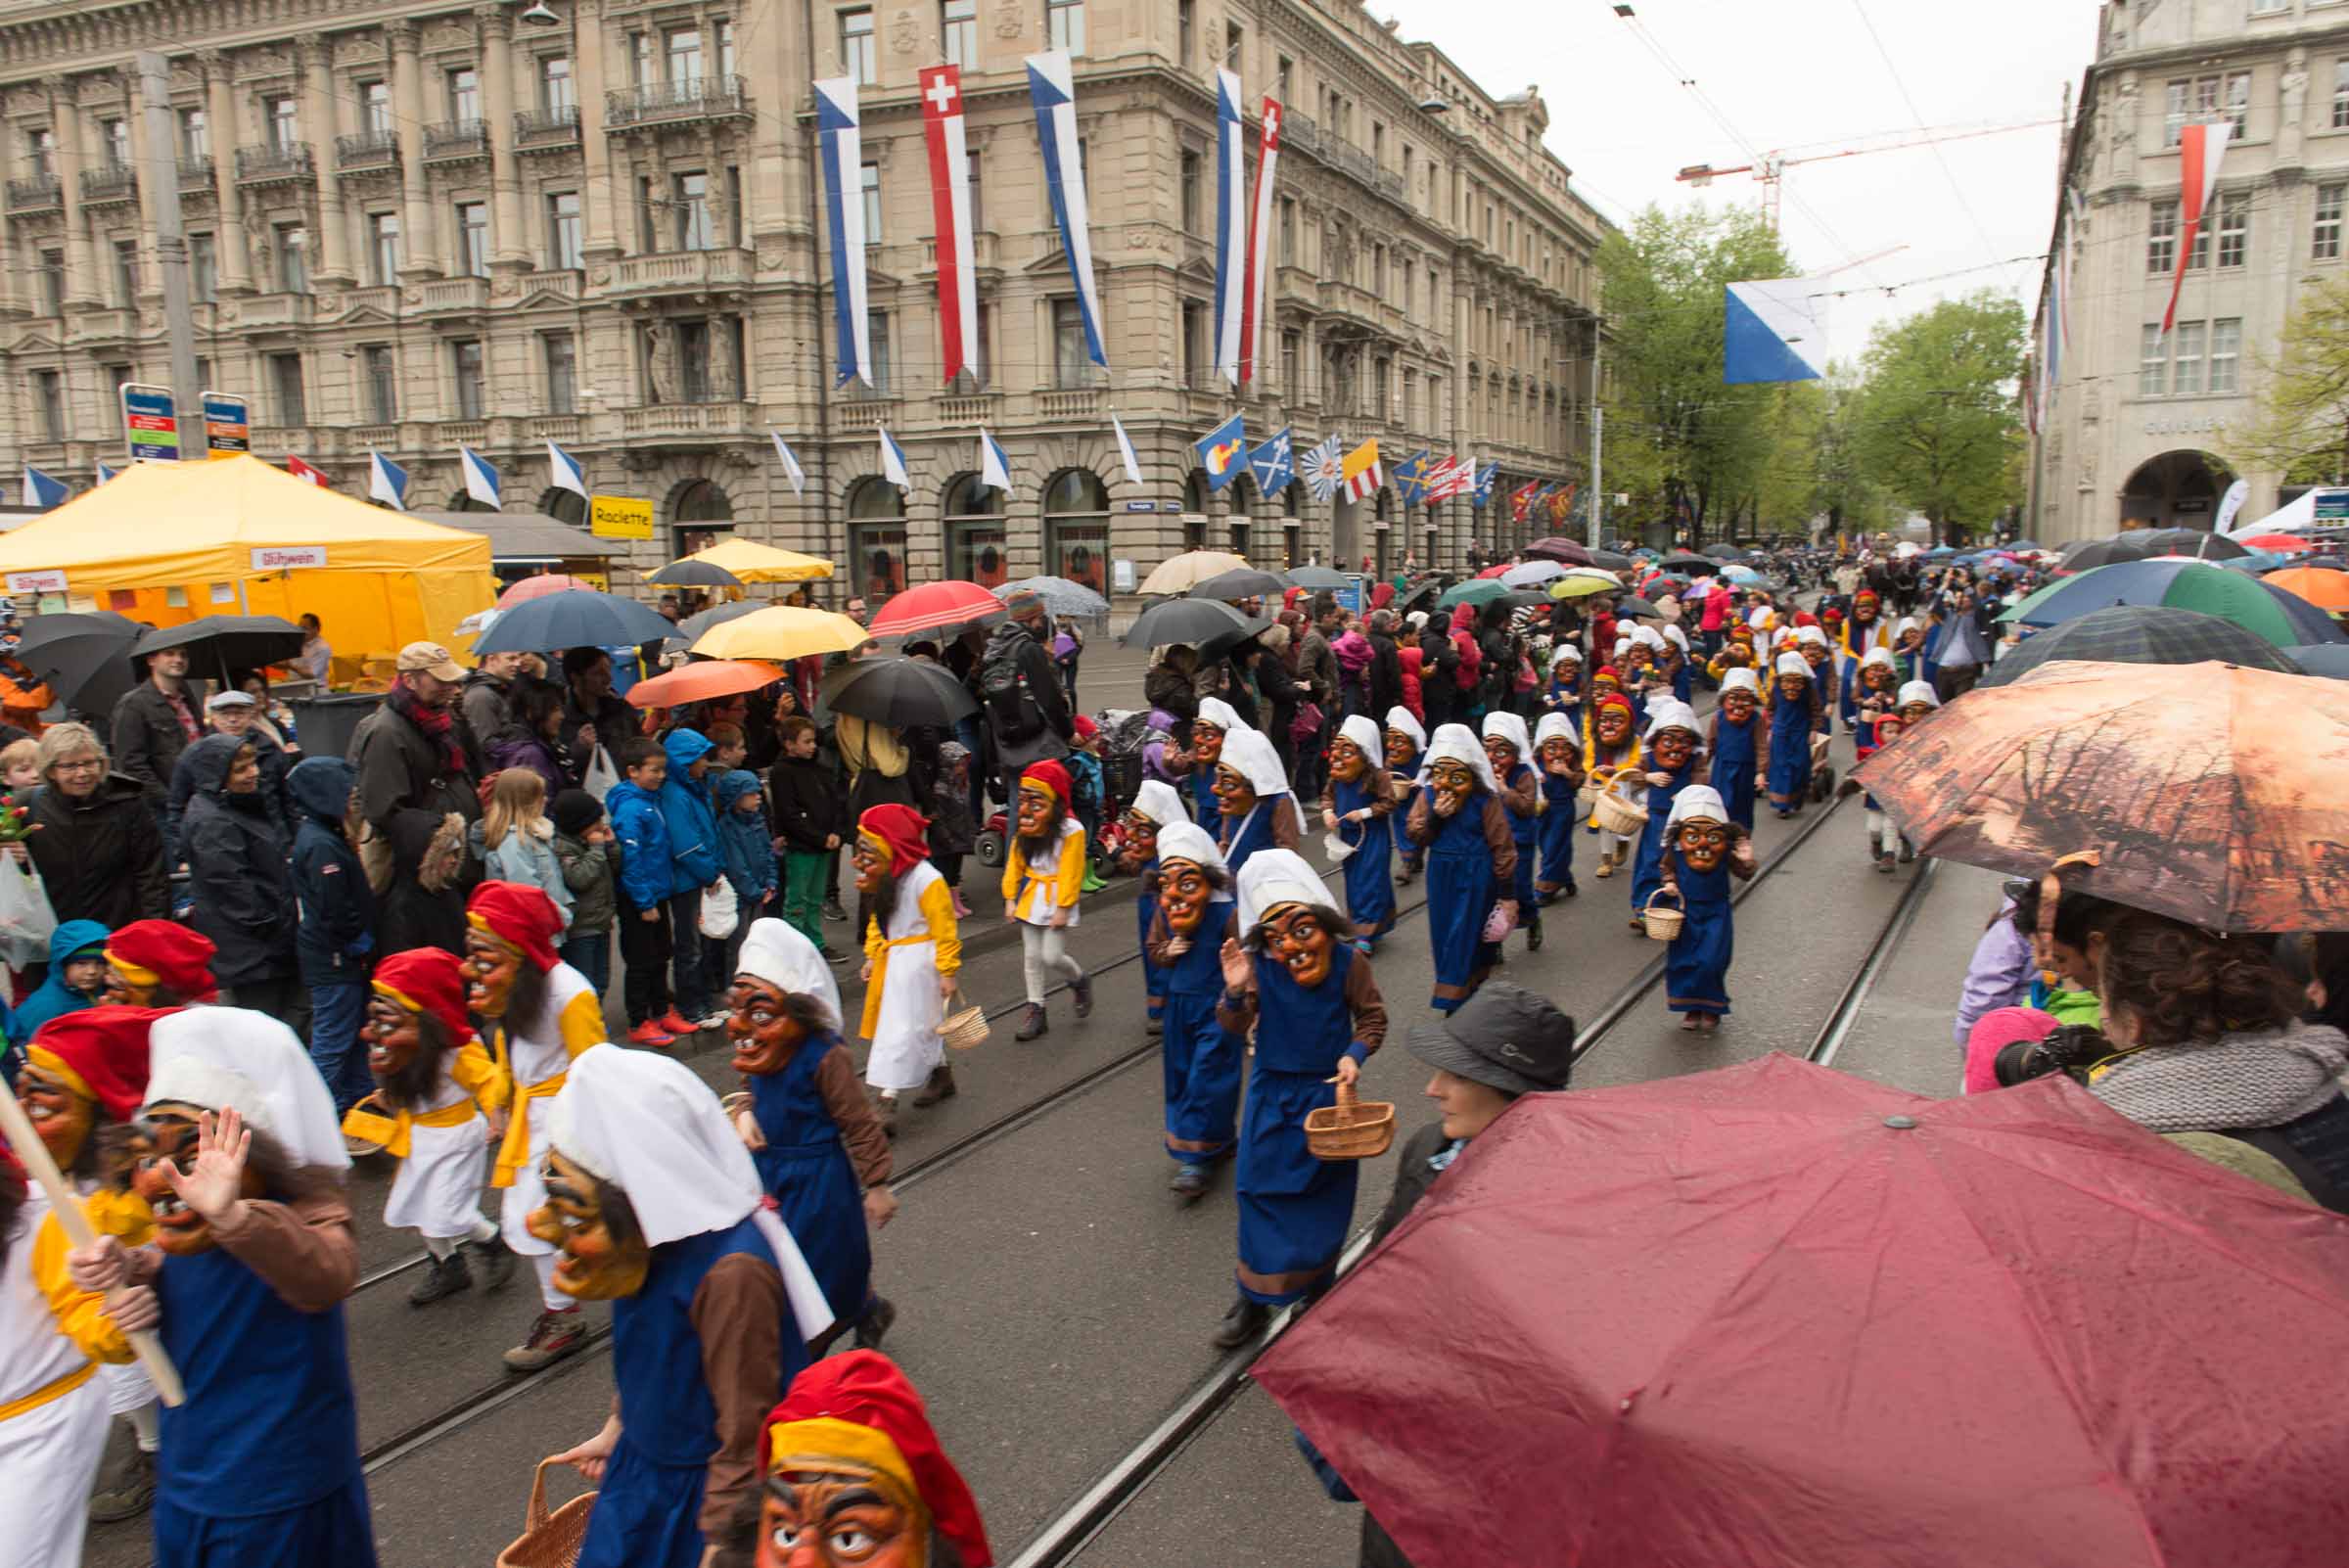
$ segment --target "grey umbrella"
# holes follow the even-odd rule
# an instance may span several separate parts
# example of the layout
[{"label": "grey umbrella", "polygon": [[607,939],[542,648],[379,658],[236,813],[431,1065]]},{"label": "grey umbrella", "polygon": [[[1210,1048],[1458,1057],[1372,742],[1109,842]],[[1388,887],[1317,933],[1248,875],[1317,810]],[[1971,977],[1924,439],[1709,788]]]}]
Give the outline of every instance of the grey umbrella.
[{"label": "grey umbrella", "polygon": [[566,590],[526,601],[503,612],[494,625],[475,639],[475,655],[503,651],[545,652],[576,647],[635,645],[663,641],[678,629],[649,607],[618,596],[587,590]]},{"label": "grey umbrella", "polygon": [[1058,576],[1039,576],[1001,584],[991,590],[997,597],[1005,599],[1018,592],[1033,593],[1041,600],[1047,613],[1057,617],[1093,617],[1108,614],[1110,602],[1099,593],[1084,584]]},{"label": "grey umbrella", "polygon": [[2009,684],[2043,664],[2059,660],[2172,665],[2225,662],[2287,673],[2306,673],[2302,666],[2266,638],[2219,617],[2167,606],[2117,605],[2096,611],[2031,636],[1992,665],[1978,682],[1984,688]]},{"label": "grey umbrella", "polygon": [[1336,589],[1348,586],[1351,580],[1347,575],[1326,567],[1314,566],[1291,568],[1285,575],[1288,584],[1312,591]]},{"label": "grey umbrella", "polygon": [[668,586],[712,587],[743,587],[742,580],[732,573],[710,563],[686,559],[667,565],[646,577],[648,582]]},{"label": "grey umbrella", "polygon": [[1190,590],[1190,598],[1206,600],[1233,601],[1249,598],[1281,597],[1289,584],[1271,573],[1250,569],[1229,571],[1199,583]]},{"label": "grey umbrella", "polygon": [[1187,598],[1165,601],[1143,612],[1119,640],[1130,646],[1152,647],[1180,644],[1196,646],[1252,623],[1228,604],[1210,598]]}]

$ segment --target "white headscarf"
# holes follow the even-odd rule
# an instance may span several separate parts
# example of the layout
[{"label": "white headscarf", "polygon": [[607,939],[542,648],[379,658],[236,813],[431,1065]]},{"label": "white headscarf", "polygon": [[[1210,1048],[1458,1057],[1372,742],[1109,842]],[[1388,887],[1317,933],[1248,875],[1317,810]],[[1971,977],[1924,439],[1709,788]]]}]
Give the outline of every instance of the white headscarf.
[{"label": "white headscarf", "polygon": [[1533,738],[1537,748],[1552,737],[1565,739],[1579,747],[1582,739],[1573,722],[1565,714],[1553,711],[1543,715],[1535,727]]},{"label": "white headscarf", "polygon": [[1627,634],[1618,637],[1613,646],[1610,662],[1620,666],[1625,656],[1633,645],[1634,639]]},{"label": "white headscarf", "polygon": [[1383,732],[1377,722],[1365,715],[1355,715],[1346,718],[1340,727],[1339,734],[1357,746],[1374,768],[1384,767]]},{"label": "white headscarf", "polygon": [[1499,737],[1514,746],[1520,762],[1531,761],[1532,748],[1525,720],[1518,715],[1503,711],[1496,711],[1487,714],[1483,721],[1482,734],[1486,737]]},{"label": "white headscarf", "polygon": [[1795,635],[1798,641],[1814,642],[1821,646],[1829,646],[1829,641],[1823,628],[1817,625],[1802,625],[1795,628]]},{"label": "white headscarf", "polygon": [[1807,679],[1812,678],[1812,669],[1799,653],[1790,650],[1778,654],[1773,666],[1774,672],[1780,675],[1793,674],[1802,676]]},{"label": "white headscarf", "polygon": [[1659,653],[1665,649],[1666,643],[1660,631],[1654,626],[1644,623],[1634,624],[1631,635],[1634,640]]},{"label": "white headscarf", "polygon": [[1730,820],[1722,797],[1714,788],[1704,785],[1692,785],[1685,788],[1676,797],[1667,824],[1668,829],[1689,819],[1698,818],[1726,823]]},{"label": "white headscarf", "polygon": [[282,1021],[262,1013],[234,1007],[201,1006],[173,1012],[153,1024],[146,1106],[176,1103],[215,1112],[233,1107],[252,1126],[276,1140],[296,1165],[343,1170],[350,1165],[331,1094],[299,1038]]},{"label": "white headscarf", "polygon": [[1257,939],[1257,930],[1268,910],[1283,904],[1299,903],[1333,913],[1337,908],[1328,886],[1295,851],[1273,848],[1256,852],[1238,874],[1238,910],[1243,941],[1253,945]]},{"label": "white headscarf", "polygon": [[1880,644],[1867,651],[1861,661],[1863,667],[1880,665],[1887,668],[1895,668],[1895,660],[1889,645]]},{"label": "white headscarf", "polygon": [[1760,690],[1757,675],[1752,669],[1745,667],[1735,667],[1726,670],[1718,690],[1724,695],[1733,689],[1742,690],[1759,698]]},{"label": "white headscarf", "polygon": [[1553,672],[1557,666],[1567,663],[1581,664],[1583,659],[1582,653],[1576,645],[1569,641],[1559,643],[1551,654],[1550,663]]},{"label": "white headscarf", "polygon": [[1703,730],[1695,711],[1687,704],[1667,696],[1661,703],[1651,703],[1648,735],[1652,736],[1665,729],[1673,728],[1682,729],[1702,739]]},{"label": "white headscarf", "polygon": [[1242,725],[1227,732],[1218,765],[1230,767],[1247,781],[1259,799],[1288,793],[1289,785],[1272,742],[1255,729]]},{"label": "white headscarf", "polygon": [[1896,640],[1910,631],[1919,629],[1919,623],[1914,617],[1903,617],[1896,624],[1894,630],[1894,636]]},{"label": "white headscarf", "polygon": [[1402,731],[1412,739],[1415,751],[1424,751],[1427,744],[1427,733],[1419,720],[1406,707],[1397,706],[1390,709],[1385,718],[1385,728]]},{"label": "white headscarf", "polygon": [[812,996],[826,1008],[834,1029],[838,1029],[842,1015],[836,977],[812,942],[794,926],[772,917],[753,920],[746,933],[736,966],[737,974],[749,974],[791,993]]},{"label": "white headscarf", "polygon": [[1229,704],[1218,697],[1209,696],[1200,699],[1195,723],[1204,722],[1227,734],[1249,728]]},{"label": "white headscarf", "polygon": [[1911,680],[1902,685],[1897,694],[1897,705],[1904,708],[1913,703],[1923,702],[1937,709],[1942,705],[1935,688],[1929,683],[1919,680]]},{"label": "white headscarf", "polygon": [[1484,789],[1497,797],[1500,792],[1500,786],[1493,770],[1489,757],[1474,734],[1463,724],[1448,723],[1438,727],[1421,760],[1421,767],[1416,782],[1426,785],[1431,779],[1435,761],[1449,760],[1465,763],[1472,768]]},{"label": "white headscarf", "polygon": [[798,1248],[776,1215],[768,1208],[749,1153],[713,1091],[691,1069],[657,1052],[630,1050],[607,1042],[592,1046],[572,1061],[565,1084],[548,1107],[550,1143],[573,1162],[625,1193],[649,1247],[730,1226],[752,1216],[772,1250],[803,1337],[811,1339],[828,1329],[835,1315]]},{"label": "white headscarf", "polygon": [[[1159,859],[1162,867],[1170,860],[1178,860],[1220,870],[1227,870],[1224,859],[1213,836],[1204,828],[1184,820],[1161,829],[1158,839]],[[1228,893],[1219,893],[1217,899],[1228,899]]]},{"label": "white headscarf", "polygon": [[1172,785],[1162,780],[1153,779],[1142,782],[1129,809],[1163,827],[1179,822],[1187,822],[1189,818],[1179,797]]}]

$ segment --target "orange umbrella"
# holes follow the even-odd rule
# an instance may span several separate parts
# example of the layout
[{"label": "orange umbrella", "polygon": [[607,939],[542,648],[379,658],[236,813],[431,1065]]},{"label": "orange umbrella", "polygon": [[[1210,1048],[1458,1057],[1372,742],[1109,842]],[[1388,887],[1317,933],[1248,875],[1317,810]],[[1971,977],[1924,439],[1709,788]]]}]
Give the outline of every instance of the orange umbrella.
[{"label": "orange umbrella", "polygon": [[2349,572],[2333,569],[2306,567],[2281,570],[2265,576],[2264,580],[2270,585],[2293,594],[2336,616],[2349,612]]},{"label": "orange umbrella", "polygon": [[2218,931],[2273,933],[2349,930],[2349,806],[2338,786],[2349,773],[2349,683],[2215,663],[2167,666],[2058,661],[2046,664],[2012,684],[1967,693],[1862,763],[1852,776],[1890,813],[1922,854],[2036,877],[2066,857],[2083,856],[2065,886]]},{"label": "orange umbrella", "polygon": [[688,664],[666,673],[632,684],[624,695],[628,703],[639,708],[673,707],[756,690],[783,678],[784,671],[775,665],[758,661],[708,660]]}]

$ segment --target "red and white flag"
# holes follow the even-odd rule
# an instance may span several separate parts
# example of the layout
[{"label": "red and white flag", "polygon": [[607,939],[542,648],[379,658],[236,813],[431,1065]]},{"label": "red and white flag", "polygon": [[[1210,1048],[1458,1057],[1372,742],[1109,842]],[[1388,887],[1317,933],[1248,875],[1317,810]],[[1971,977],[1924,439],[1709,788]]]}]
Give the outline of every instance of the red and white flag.
[{"label": "red and white flag", "polygon": [[1467,493],[1474,487],[1475,464],[1454,455],[1439,460],[1427,477],[1425,499],[1430,504]]},{"label": "red and white flag", "polygon": [[1263,100],[1257,180],[1250,211],[1242,293],[1239,362],[1239,379],[1243,385],[1251,381],[1259,359],[1265,316],[1264,299],[1269,267],[1273,221],[1273,190],[1283,110],[1279,100],[1268,96]]},{"label": "red and white flag", "polygon": [[2200,227],[2216,190],[2223,159],[2233,128],[2230,120],[2207,124],[2190,124],[2183,127],[2181,145],[2181,219],[2179,227],[2177,267],[2161,329],[2164,337],[2173,329],[2185,273],[2191,259]]},{"label": "red and white flag", "polygon": [[286,463],[288,474],[320,487],[332,488],[324,474],[299,456],[289,455]]},{"label": "red and white flag", "polygon": [[968,177],[969,169],[964,113],[958,67],[949,65],[923,69],[918,72],[933,194],[943,368],[948,382],[972,364],[979,352],[978,308]]}]

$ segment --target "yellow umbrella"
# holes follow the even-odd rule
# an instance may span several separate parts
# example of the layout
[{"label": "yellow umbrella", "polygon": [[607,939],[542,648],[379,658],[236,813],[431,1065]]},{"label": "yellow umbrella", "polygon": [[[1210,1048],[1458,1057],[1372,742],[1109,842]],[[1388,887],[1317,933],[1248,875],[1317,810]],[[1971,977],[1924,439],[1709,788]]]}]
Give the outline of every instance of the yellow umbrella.
[{"label": "yellow umbrella", "polygon": [[735,537],[684,558],[721,568],[745,584],[775,581],[793,582],[831,577],[835,571],[833,562]]},{"label": "yellow umbrella", "polygon": [[1167,595],[1183,593],[1198,584],[1226,572],[1252,570],[1252,563],[1233,553],[1202,550],[1180,554],[1160,564],[1141,584],[1139,592],[1144,595]]},{"label": "yellow umbrella", "polygon": [[816,655],[852,651],[872,639],[869,632],[855,622],[835,612],[776,605],[711,626],[690,648],[694,654],[708,658],[763,660],[779,662]]}]

